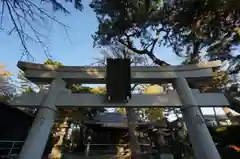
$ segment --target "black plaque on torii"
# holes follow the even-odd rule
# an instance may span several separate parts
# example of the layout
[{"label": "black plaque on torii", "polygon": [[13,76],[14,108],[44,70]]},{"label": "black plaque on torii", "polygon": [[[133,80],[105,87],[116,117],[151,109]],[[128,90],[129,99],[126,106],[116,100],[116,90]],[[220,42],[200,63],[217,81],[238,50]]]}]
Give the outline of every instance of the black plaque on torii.
[{"label": "black plaque on torii", "polygon": [[108,102],[115,103],[126,103],[131,97],[131,68],[130,59],[125,59],[127,58],[121,59],[123,58],[119,59],[120,58],[114,59],[109,58],[107,59],[106,78],[107,98]]}]

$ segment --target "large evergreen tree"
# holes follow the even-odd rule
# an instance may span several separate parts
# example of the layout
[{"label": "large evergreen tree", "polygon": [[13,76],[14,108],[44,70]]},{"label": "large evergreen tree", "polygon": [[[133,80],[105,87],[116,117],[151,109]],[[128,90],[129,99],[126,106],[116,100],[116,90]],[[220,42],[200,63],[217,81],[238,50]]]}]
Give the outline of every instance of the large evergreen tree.
[{"label": "large evergreen tree", "polygon": [[166,46],[171,47],[176,54],[188,58],[191,63],[199,62],[199,54],[205,52],[207,49],[208,56],[211,59],[221,58],[225,59],[230,57],[232,49],[239,44],[239,7],[240,3],[235,0],[226,1],[228,0],[213,1],[201,0],[188,1],[182,0],[165,1],[157,0],[152,1],[148,0],[123,0],[119,1],[107,0],[93,0],[90,6],[92,7],[95,12],[99,22],[99,26],[98,29],[93,36],[96,45],[100,46],[115,42],[119,42],[121,43],[136,53],[148,55],[157,65],[163,65],[167,63],[157,58],[154,49],[157,46]]}]

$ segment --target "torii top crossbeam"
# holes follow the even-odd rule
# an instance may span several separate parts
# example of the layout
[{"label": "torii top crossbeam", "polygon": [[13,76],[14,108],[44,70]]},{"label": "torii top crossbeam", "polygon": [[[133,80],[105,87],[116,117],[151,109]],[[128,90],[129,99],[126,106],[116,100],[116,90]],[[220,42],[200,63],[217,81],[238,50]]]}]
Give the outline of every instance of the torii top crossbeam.
[{"label": "torii top crossbeam", "polygon": [[[57,67],[50,65],[38,64],[19,61],[17,66],[25,72],[25,77],[29,79],[30,81],[40,83],[51,83],[56,77],[60,78],[64,80],[68,83],[95,84],[104,84],[105,82],[106,71],[105,67],[66,66],[61,67]],[[167,66],[161,67],[153,66],[155,67],[149,66],[137,66],[131,67],[131,73],[132,83],[146,83],[159,84],[162,82],[171,82],[178,77],[185,77],[188,81],[192,80],[197,81],[213,77],[212,67],[213,68],[219,67],[221,65],[221,61],[213,61],[209,62],[196,64],[183,65],[175,66]]]},{"label": "torii top crossbeam", "polygon": [[[33,82],[46,83],[51,83],[54,79],[59,78],[63,79],[67,83],[80,83],[78,84],[87,83],[91,84],[94,83],[105,83],[106,72],[105,67],[86,67],[66,66],[58,68],[50,65],[38,64],[23,62],[20,61],[17,66],[25,72],[25,77]],[[58,107],[160,107],[181,107],[182,103],[177,92],[173,91],[166,94],[151,95],[141,94],[133,95],[133,98],[127,103],[120,103],[116,104],[107,103],[102,96],[97,96],[93,94],[84,94],[80,93],[72,94],[61,94],[55,104]],[[213,74],[212,68],[220,67],[221,61],[213,61],[211,62],[203,63],[196,65],[191,65],[171,66],[159,68],[160,67],[132,67],[131,70],[132,81],[138,83],[152,83],[171,82],[178,77],[183,77],[189,80],[193,80],[204,79],[204,83],[207,79],[212,78]],[[202,93],[198,92],[194,94],[198,106],[205,107],[229,105],[228,102],[222,93]],[[47,94],[45,93],[26,93],[12,101],[12,105],[22,107],[39,107],[41,102]],[[213,99],[219,99],[217,100],[211,100]]]}]

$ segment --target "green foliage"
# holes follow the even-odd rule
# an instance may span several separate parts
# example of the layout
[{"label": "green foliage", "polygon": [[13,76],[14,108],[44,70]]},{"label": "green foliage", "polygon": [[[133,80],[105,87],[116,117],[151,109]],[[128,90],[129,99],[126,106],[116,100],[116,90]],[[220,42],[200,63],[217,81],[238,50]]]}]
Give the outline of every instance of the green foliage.
[{"label": "green foliage", "polygon": [[63,67],[64,66],[61,62],[55,61],[51,60],[53,59],[49,59],[44,62],[45,65],[51,65],[57,67]]},{"label": "green foliage", "polygon": [[[41,2],[51,3],[52,5],[52,6],[53,11],[60,11],[67,14],[71,13],[66,9],[66,8],[64,3],[59,2],[56,0],[44,0]],[[66,3],[73,3],[74,7],[78,10],[82,11],[83,7],[82,2],[82,0],[65,0]]]},{"label": "green foliage", "polygon": [[218,127],[220,128],[216,128],[216,132],[221,132],[227,130],[227,128],[225,127]]},{"label": "green foliage", "polygon": [[214,72],[213,80],[212,83],[212,87],[217,87],[217,88],[225,86],[227,84],[229,77],[228,79],[228,75],[227,72],[221,71],[217,72]]},{"label": "green foliage", "polygon": [[73,93],[90,93],[91,88],[89,87],[79,85],[75,84],[74,84],[69,88],[72,92]]},{"label": "green foliage", "polygon": [[30,86],[26,88],[25,87],[24,92],[34,92],[34,91]]},{"label": "green foliage", "polygon": [[[70,109],[61,109],[59,114],[59,118],[65,117],[69,117],[73,119],[74,120],[82,120],[87,119],[89,120],[94,116],[100,112],[104,112],[105,110],[105,108],[74,108]],[[97,87],[93,88],[86,86],[82,86],[78,84],[75,84],[68,86],[68,90],[69,88],[72,92],[73,93],[91,93],[99,95],[104,95],[106,91],[105,87]]]},{"label": "green foliage", "polygon": [[106,91],[106,88],[104,87],[97,87],[93,88],[86,86],[82,86],[78,84],[74,84],[70,86],[69,89],[72,89],[70,90],[74,93],[91,93],[99,95],[105,95]]},{"label": "green foliage", "polygon": [[[66,9],[67,8],[63,6],[65,5],[58,2],[55,0],[50,0],[50,1],[53,5],[53,10],[57,10],[55,11],[59,10],[65,12],[63,13],[68,13],[70,12]],[[74,7],[78,10],[82,11],[83,7],[82,2],[82,0],[65,0],[65,2],[68,2],[73,3]]]},{"label": "green foliage", "polygon": [[[132,36],[136,38],[140,38],[143,43],[144,43],[145,38],[150,38],[151,36],[150,32],[147,29],[158,22],[154,22],[158,15],[157,14],[158,10],[161,5],[161,1],[154,1],[148,2],[144,0],[136,0],[138,1],[130,0],[115,1],[113,0],[93,0],[90,5],[96,13],[99,20],[99,28],[94,37],[97,44],[109,44],[118,40],[122,38],[126,34],[132,34]],[[157,29],[157,28],[152,28],[152,30]]]},{"label": "green foliage", "polygon": [[[186,0],[170,1],[128,0],[117,1],[113,0],[93,0],[90,6],[92,7],[97,16],[99,23],[98,29],[93,36],[96,45],[100,46],[112,43],[121,43],[136,53],[148,55],[156,64],[161,65],[165,63],[157,58],[154,54],[155,45],[171,47],[177,55],[186,57],[193,63],[197,63],[199,60],[199,55],[203,50],[207,50],[209,59],[224,58],[229,58],[226,55],[231,53],[235,46],[239,45],[240,39],[239,33],[240,13],[239,15],[240,2],[236,0],[226,1],[228,0],[210,1],[203,0],[185,1]],[[139,48],[135,47],[138,42],[141,44]]]},{"label": "green foliage", "polygon": [[[117,1],[111,0],[93,0],[89,7],[93,8],[93,9],[97,16],[99,23],[98,29],[93,36],[95,42],[94,45],[97,46],[108,45],[114,43],[120,43],[135,53],[148,55],[155,63],[160,65],[167,64],[163,61],[157,59],[153,53],[155,47],[159,39],[160,32],[162,31],[159,21],[160,14],[159,13],[161,7],[163,6],[161,1],[157,0],[156,1],[136,0],[138,1],[130,0]],[[140,42],[142,49],[138,49],[135,45],[136,39]]]},{"label": "green foliage", "polygon": [[126,109],[124,108],[117,108],[117,112],[118,112],[125,116],[126,114],[127,116]]},{"label": "green foliage", "polygon": [[3,102],[1,101],[6,101],[10,99],[10,97],[6,95],[0,95],[0,101]]},{"label": "green foliage", "polygon": [[168,38],[173,45],[174,51],[178,54],[182,53],[187,54],[198,54],[201,49],[206,48],[211,58],[222,55],[229,54],[233,46],[238,45],[239,43],[239,36],[236,32],[236,28],[239,24],[239,8],[240,4],[238,0],[234,0],[226,1],[228,0],[210,1],[203,0],[187,1],[182,0],[178,1],[174,1],[173,3],[168,3],[165,5],[163,14],[167,15],[165,20],[168,26],[167,27],[171,29],[170,37]]}]

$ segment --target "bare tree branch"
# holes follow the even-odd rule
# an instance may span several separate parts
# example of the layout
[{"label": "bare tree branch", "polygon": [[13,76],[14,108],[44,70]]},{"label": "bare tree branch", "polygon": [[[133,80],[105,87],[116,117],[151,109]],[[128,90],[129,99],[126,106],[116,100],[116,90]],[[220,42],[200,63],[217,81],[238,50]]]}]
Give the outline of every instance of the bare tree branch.
[{"label": "bare tree branch", "polygon": [[68,26],[63,23],[59,21],[54,17],[50,15],[43,9],[39,7],[30,1],[28,0],[26,0],[29,4],[36,8],[40,13],[44,15],[48,18],[61,25],[61,26],[65,26],[63,27],[68,28]]},{"label": "bare tree branch", "polygon": [[[48,53],[48,48],[41,39],[40,36],[44,36],[42,35],[34,28],[33,27],[28,20],[23,17],[16,12],[14,8],[12,8],[18,18],[18,19],[21,18],[22,18],[22,21],[23,19],[26,23],[32,30],[37,40],[34,40],[37,42],[41,45],[46,56],[48,58],[50,57]],[[20,20],[19,20],[19,24],[21,24]],[[23,30],[22,28],[21,26],[21,30]],[[25,34],[24,32],[23,34]],[[27,37],[29,37],[28,35]]]},{"label": "bare tree branch", "polygon": [[20,31],[18,26],[12,13],[11,7],[10,6],[7,0],[6,3],[10,17],[13,23],[17,33],[20,39],[22,45],[24,49],[28,56],[33,58],[34,59],[29,52],[27,48],[27,46],[25,42],[24,38],[21,33],[21,31]]},{"label": "bare tree branch", "polygon": [[143,55],[145,54],[146,55],[156,64],[160,66],[167,65],[171,65],[166,62],[161,60],[154,55],[153,51],[156,44],[158,40],[156,39],[155,38],[152,44],[151,51],[147,50],[148,49],[140,50],[138,49],[133,46],[132,46],[131,42],[130,37],[127,37],[126,39],[126,43],[124,40],[120,39],[119,40],[120,43],[125,46],[129,49],[138,54]]},{"label": "bare tree branch", "polygon": [[1,11],[0,24],[0,29],[2,29],[3,25],[3,18],[5,6],[5,1],[2,1],[2,7]]},{"label": "bare tree branch", "polygon": [[[40,45],[44,53],[47,58],[51,58],[49,51],[49,47],[47,41],[46,43],[47,37],[41,31],[45,28],[47,32],[48,31],[47,26],[47,20],[50,20],[63,27],[66,35],[69,36],[68,31],[69,27],[63,23],[59,21],[53,16],[49,15],[47,11],[40,7],[34,2],[30,0],[26,0],[22,1],[18,0],[13,1],[11,0],[2,0],[2,5],[0,15],[0,28],[4,29],[3,26],[4,16],[9,16],[12,23],[13,27],[9,27],[5,29],[12,28],[9,30],[7,30],[9,36],[13,33],[16,33],[20,40],[22,48],[23,48],[22,56],[21,58],[27,56],[28,59],[34,60],[34,58],[29,49],[28,44],[28,40]],[[63,9],[57,1],[53,0],[50,2],[57,5],[54,7],[61,7],[58,9]],[[65,10],[62,11],[67,14],[70,13]],[[54,8],[57,9],[59,8]]]}]

